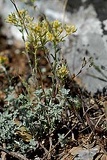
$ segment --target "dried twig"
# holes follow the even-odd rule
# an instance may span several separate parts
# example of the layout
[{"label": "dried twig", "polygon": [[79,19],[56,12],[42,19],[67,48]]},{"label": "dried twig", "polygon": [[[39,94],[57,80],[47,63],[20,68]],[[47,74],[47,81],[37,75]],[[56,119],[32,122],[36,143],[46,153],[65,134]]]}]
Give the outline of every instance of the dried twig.
[{"label": "dried twig", "polygon": [[[93,120],[92,122],[88,114],[88,113],[85,114],[86,120],[92,132],[91,133],[87,141],[89,141],[90,138],[93,134],[96,138],[97,143],[98,142],[100,148],[101,148],[105,155],[107,155],[107,151],[105,150],[103,145],[101,144],[101,140],[99,138],[96,134],[96,130],[98,132],[104,131],[102,129],[98,127],[98,125],[102,119],[105,115],[106,114],[101,115],[97,123],[95,124],[94,125]],[[84,114],[85,112],[85,101],[83,106]]]},{"label": "dried twig", "polygon": [[0,150],[6,153],[11,156],[16,158],[20,160],[30,160],[28,159],[22,155],[16,152],[11,152],[6,149],[5,149],[1,147],[0,146]]},{"label": "dried twig", "polygon": [[[1,158],[2,160],[6,160],[6,154],[3,150],[1,153]],[[4,142],[3,144],[3,148],[5,149],[6,148],[6,144]]]},{"label": "dried twig", "polygon": [[106,100],[103,104],[105,112],[106,124],[106,130],[107,128],[107,102]]},{"label": "dried twig", "polygon": [[[53,146],[55,147],[51,148],[52,149],[48,151],[46,155],[45,153],[45,156],[41,159],[44,160],[47,158],[45,157],[49,157],[48,156],[56,147],[60,142],[60,140]],[[64,137],[63,139],[65,139],[69,134],[72,130],[71,128]]]}]

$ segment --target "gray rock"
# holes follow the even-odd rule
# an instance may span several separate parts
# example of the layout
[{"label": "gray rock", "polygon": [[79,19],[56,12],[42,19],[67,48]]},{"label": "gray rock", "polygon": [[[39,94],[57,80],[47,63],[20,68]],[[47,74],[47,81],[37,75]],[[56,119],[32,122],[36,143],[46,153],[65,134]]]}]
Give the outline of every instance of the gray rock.
[{"label": "gray rock", "polygon": [[95,147],[91,149],[82,149],[78,151],[78,156],[73,159],[76,160],[82,160],[87,159],[88,160],[92,160],[94,155],[97,153],[98,153],[98,149],[99,148]]}]

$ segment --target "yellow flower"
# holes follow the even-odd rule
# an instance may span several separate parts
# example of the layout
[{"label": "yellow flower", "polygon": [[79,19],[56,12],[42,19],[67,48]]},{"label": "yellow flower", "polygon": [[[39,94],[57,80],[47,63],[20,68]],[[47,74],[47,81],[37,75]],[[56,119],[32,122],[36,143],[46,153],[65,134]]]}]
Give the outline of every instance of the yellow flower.
[{"label": "yellow flower", "polygon": [[66,25],[65,28],[66,34],[68,34],[68,35],[73,33],[76,32],[76,29],[74,25],[70,26],[72,25]]},{"label": "yellow flower", "polygon": [[26,41],[25,43],[25,47],[28,52],[29,49],[29,42]]},{"label": "yellow flower", "polygon": [[27,10],[21,9],[23,10],[20,10],[18,11],[20,15],[26,15],[27,14]]},{"label": "yellow flower", "polygon": [[41,30],[41,26],[38,24],[36,24],[35,29],[36,32],[40,32]]},{"label": "yellow flower", "polygon": [[54,20],[52,24],[54,28],[58,28],[61,24],[58,20],[55,20],[55,22]]},{"label": "yellow flower", "polygon": [[57,76],[61,79],[63,79],[68,75],[69,71],[68,71],[66,66],[64,65],[63,65],[59,67],[57,71]]},{"label": "yellow flower", "polygon": [[77,30],[75,26],[73,24],[71,27],[72,33],[76,32]]},{"label": "yellow flower", "polygon": [[63,32],[63,28],[61,27],[59,27],[57,31],[61,34]]},{"label": "yellow flower", "polygon": [[10,13],[6,20],[6,22],[10,23],[14,23],[12,24],[16,23],[16,17],[14,13],[11,14]]},{"label": "yellow flower", "polygon": [[48,29],[49,25],[45,20],[43,21],[42,22],[42,26],[46,31]]},{"label": "yellow flower", "polygon": [[7,57],[1,56],[0,57],[0,64],[2,64],[8,61]]},{"label": "yellow flower", "polygon": [[46,35],[48,41],[53,41],[54,39],[54,38],[53,34],[48,31]]}]

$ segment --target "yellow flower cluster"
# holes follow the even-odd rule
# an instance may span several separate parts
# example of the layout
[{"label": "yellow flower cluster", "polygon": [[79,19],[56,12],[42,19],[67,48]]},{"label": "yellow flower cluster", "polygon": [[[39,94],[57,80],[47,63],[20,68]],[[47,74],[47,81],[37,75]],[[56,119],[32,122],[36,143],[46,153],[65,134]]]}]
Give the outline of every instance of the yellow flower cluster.
[{"label": "yellow flower cluster", "polygon": [[6,20],[6,22],[11,23],[15,25],[17,23],[17,19],[15,13],[11,13],[13,14],[9,14]]},{"label": "yellow flower cluster", "polygon": [[35,24],[35,26],[34,31],[37,32],[41,32],[42,30],[41,26],[39,24]]},{"label": "yellow flower cluster", "polygon": [[27,14],[27,11],[23,9],[18,11],[21,16],[23,16]]},{"label": "yellow flower cluster", "polygon": [[38,23],[33,22],[33,18],[29,16],[28,12],[25,10],[18,10],[18,12],[14,13],[12,13],[8,16],[7,21],[8,22],[13,24],[18,27],[19,27],[20,31],[22,31],[23,33],[24,30],[27,31],[27,37],[25,45],[26,50],[30,50],[29,46],[31,46],[36,49],[42,47],[43,47],[47,44],[45,43],[51,42],[55,45],[56,45],[64,40],[65,37],[75,32],[76,30],[75,26],[71,25],[67,25],[63,26],[63,24],[57,20],[55,20],[51,22],[49,21],[45,18],[44,20],[40,21],[36,22]]},{"label": "yellow flower cluster", "polygon": [[8,61],[7,57],[3,56],[0,56],[0,64],[2,64]]},{"label": "yellow flower cluster", "polygon": [[58,28],[62,25],[58,20],[55,20],[55,22],[54,20],[52,24],[53,28]]},{"label": "yellow flower cluster", "polygon": [[28,10],[21,9],[23,10],[18,10],[18,12],[13,13],[9,14],[6,20],[6,22],[13,24],[18,27],[22,27],[22,29],[24,25],[27,27],[31,26],[31,24],[33,20],[33,18],[29,16],[28,12],[26,11]]},{"label": "yellow flower cluster", "polygon": [[67,25],[66,23],[65,28],[66,34],[69,35],[77,31],[76,30],[76,29],[74,25],[70,26],[72,25]]},{"label": "yellow flower cluster", "polygon": [[63,66],[58,67],[57,71],[57,75],[60,79],[64,79],[68,74],[69,72],[66,66],[65,65],[61,65]]},{"label": "yellow flower cluster", "polygon": [[52,33],[48,31],[46,34],[46,37],[48,41],[53,41],[54,39],[54,35]]},{"label": "yellow flower cluster", "polygon": [[[67,25],[64,27],[63,28],[63,24],[57,20],[50,22],[45,19],[41,22],[36,23],[32,23],[32,25],[29,29],[29,34],[27,40],[27,42],[28,40],[30,44],[31,43],[34,48],[37,48],[45,46],[46,43],[49,42],[54,42],[52,43],[57,44],[63,41],[65,37],[75,32],[76,30],[74,26]],[[26,48],[28,49],[28,44]],[[29,37],[33,37],[33,39],[31,38]],[[65,32],[64,33],[64,34],[61,33]]]}]

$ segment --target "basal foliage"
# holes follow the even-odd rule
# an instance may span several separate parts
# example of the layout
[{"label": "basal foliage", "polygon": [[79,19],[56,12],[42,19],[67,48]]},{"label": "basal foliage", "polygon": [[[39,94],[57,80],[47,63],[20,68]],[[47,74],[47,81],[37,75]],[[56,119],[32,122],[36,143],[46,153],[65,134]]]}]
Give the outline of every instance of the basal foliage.
[{"label": "basal foliage", "polygon": [[0,130],[0,141],[7,144],[7,148],[14,150],[15,150],[19,149],[23,154],[27,153],[31,150],[37,149],[35,148],[38,147],[39,142],[42,142],[43,139],[44,141],[44,137],[50,136],[57,128],[56,129],[56,124],[61,122],[66,115],[65,114],[65,110],[69,105],[69,104],[66,99],[72,99],[69,95],[69,90],[62,88],[57,92],[56,97],[52,97],[52,88],[44,90],[40,89],[39,89],[34,92],[34,96],[32,100],[31,100],[27,97],[21,94],[16,98],[12,96],[7,97],[4,112],[0,114],[0,123],[1,121]]}]

